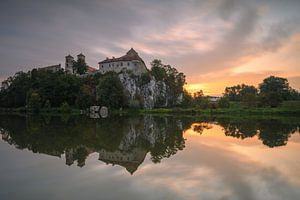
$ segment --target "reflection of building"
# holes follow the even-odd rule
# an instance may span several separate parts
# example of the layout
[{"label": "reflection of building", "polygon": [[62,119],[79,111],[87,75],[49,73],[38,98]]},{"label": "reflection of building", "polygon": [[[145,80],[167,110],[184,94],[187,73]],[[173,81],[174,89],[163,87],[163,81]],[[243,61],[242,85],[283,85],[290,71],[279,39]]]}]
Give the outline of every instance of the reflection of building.
[{"label": "reflection of building", "polygon": [[111,71],[117,72],[117,73],[122,71],[131,70],[133,73],[138,74],[144,73],[147,72],[147,69],[145,64],[141,57],[138,54],[132,47],[125,55],[118,58],[113,57],[112,59],[107,58],[99,63],[99,70],[101,73],[105,73]]},{"label": "reflection of building", "polygon": [[75,163],[73,162],[76,161],[77,161],[77,166],[82,167],[85,165],[85,161],[88,156],[92,153],[95,152],[91,149],[83,146],[79,146],[79,147],[68,149],[65,150],[65,153],[66,165],[70,166]]},{"label": "reflection of building", "polygon": [[146,150],[136,148],[129,152],[122,152],[118,150],[119,151],[110,152],[103,149],[98,152],[99,154],[99,160],[100,160],[106,163],[106,164],[119,165],[125,168],[126,168],[127,171],[132,174],[137,170],[139,166],[144,160],[146,156],[147,152]]}]

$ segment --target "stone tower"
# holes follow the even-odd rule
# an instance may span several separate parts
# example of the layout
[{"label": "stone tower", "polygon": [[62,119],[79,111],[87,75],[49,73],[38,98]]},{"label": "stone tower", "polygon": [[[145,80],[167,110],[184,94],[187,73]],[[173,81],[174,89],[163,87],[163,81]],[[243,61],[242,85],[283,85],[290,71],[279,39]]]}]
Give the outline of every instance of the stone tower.
[{"label": "stone tower", "polygon": [[73,67],[74,65],[74,58],[70,55],[69,55],[65,57],[66,61],[65,59],[65,71],[72,74],[74,73]]},{"label": "stone tower", "polygon": [[78,56],[77,54],[77,61],[81,61],[81,62],[85,63],[85,57],[81,52]]}]

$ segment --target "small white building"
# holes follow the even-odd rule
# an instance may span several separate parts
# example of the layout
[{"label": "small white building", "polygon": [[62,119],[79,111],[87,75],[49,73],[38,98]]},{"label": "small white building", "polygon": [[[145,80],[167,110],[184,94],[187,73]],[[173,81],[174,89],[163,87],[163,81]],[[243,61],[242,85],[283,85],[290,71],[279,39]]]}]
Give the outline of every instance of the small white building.
[{"label": "small white building", "polygon": [[125,55],[118,58],[112,57],[111,59],[107,58],[104,60],[98,63],[99,65],[99,72],[103,74],[107,72],[112,71],[119,73],[120,72],[129,70],[133,72],[134,74],[139,75],[148,71],[147,67],[146,67],[145,63],[135,50],[132,47]]},{"label": "small white building", "polygon": [[221,97],[215,96],[208,96],[208,100],[209,98],[210,102],[214,102],[213,103],[218,101],[220,98]]},{"label": "small white building", "polygon": [[61,70],[62,70],[61,65],[62,64],[56,64],[58,65],[53,65],[44,67],[38,68],[38,70],[47,71],[53,72],[57,72]]}]

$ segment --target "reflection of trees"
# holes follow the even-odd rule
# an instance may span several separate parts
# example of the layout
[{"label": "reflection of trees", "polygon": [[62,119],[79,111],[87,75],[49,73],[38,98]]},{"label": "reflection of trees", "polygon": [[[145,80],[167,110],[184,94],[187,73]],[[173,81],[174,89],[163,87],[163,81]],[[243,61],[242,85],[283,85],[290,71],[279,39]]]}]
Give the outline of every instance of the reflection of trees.
[{"label": "reflection of trees", "polygon": [[208,123],[196,123],[192,125],[192,130],[195,132],[199,133],[201,135],[205,129],[211,129],[212,127],[212,125]]},{"label": "reflection of trees", "polygon": [[236,119],[225,118],[221,119],[218,119],[219,124],[224,128],[225,135],[243,139],[257,135],[260,140],[266,145],[270,147],[282,146],[287,144],[288,139],[292,134],[296,132],[299,125],[299,119],[294,120],[291,121],[278,118],[279,119]]},{"label": "reflection of trees", "polygon": [[297,131],[297,126],[288,124],[285,124],[278,120],[268,120],[261,124],[259,131],[259,138],[264,142],[262,143],[270,147],[274,147],[279,146],[286,145],[289,137],[294,133]]},{"label": "reflection of trees", "polygon": [[174,118],[165,118],[159,117],[161,118],[152,118],[153,122],[153,127],[154,133],[161,134],[160,138],[158,134],[157,137],[153,136],[158,139],[151,143],[151,139],[145,141],[148,141],[148,145],[151,153],[152,158],[151,158],[154,163],[158,163],[161,159],[165,157],[169,157],[172,155],[176,154],[178,150],[182,150],[185,146],[185,142],[183,137],[182,136],[182,129],[183,125],[182,121],[178,120]]},{"label": "reflection of trees", "polygon": [[243,139],[255,136],[257,132],[258,128],[259,125],[258,125],[256,120],[245,120],[241,119],[232,121],[229,119],[224,119],[219,121],[220,125],[223,126],[225,135],[228,136],[230,136],[238,138]]},{"label": "reflection of trees", "polygon": [[183,131],[191,127],[195,132],[202,133],[204,129],[210,129],[212,121],[216,122],[224,128],[225,135],[242,139],[252,137],[256,135],[266,146],[273,147],[286,145],[289,137],[296,131],[299,126],[299,120],[270,119],[216,118],[201,118],[198,123],[192,123],[194,118],[178,118],[174,116],[165,117],[145,115],[145,116],[128,117],[112,116],[108,118],[95,120],[84,117],[48,117],[44,117],[30,116],[26,117],[14,116],[0,116],[0,132],[3,140],[19,149],[27,149],[35,153],[42,153],[59,157],[65,155],[67,165],[72,165],[76,161],[77,165],[81,167],[85,165],[85,161],[89,154],[96,152],[99,154],[99,159],[108,164],[116,164],[125,167],[130,173],[134,173],[143,161],[147,153],[149,152],[154,163],[159,163],[161,159],[170,157],[185,147],[185,141],[183,137]]},{"label": "reflection of trees", "polygon": [[149,116],[127,117],[112,116],[111,118],[94,120],[83,117],[69,117],[67,121],[57,117],[38,117],[30,116],[26,117],[14,116],[0,116],[0,123],[2,138],[10,144],[20,149],[28,149],[35,153],[42,153],[60,157],[65,154],[67,165],[72,165],[75,160],[80,168],[85,164],[85,160],[90,153],[99,152],[99,159],[109,163],[122,165],[132,173],[136,170],[138,166],[144,159],[147,152],[150,152],[153,162],[158,162],[165,157],[169,157],[184,148],[183,130],[190,127],[190,120],[178,119],[174,117],[157,117]]}]

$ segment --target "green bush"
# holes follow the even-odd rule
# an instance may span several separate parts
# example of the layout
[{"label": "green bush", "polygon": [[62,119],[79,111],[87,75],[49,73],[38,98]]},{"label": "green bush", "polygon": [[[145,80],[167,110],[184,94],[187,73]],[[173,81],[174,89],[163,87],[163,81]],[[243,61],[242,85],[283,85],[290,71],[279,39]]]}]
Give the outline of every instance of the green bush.
[{"label": "green bush", "polygon": [[51,104],[49,100],[46,100],[45,104],[44,104],[43,108],[48,109],[52,108],[51,107]]},{"label": "green bush", "polygon": [[227,97],[223,97],[219,99],[218,103],[218,107],[223,108],[229,108],[230,106],[230,102],[228,98]]},{"label": "green bush", "polygon": [[300,108],[300,101],[284,101],[282,104],[282,108],[289,109],[295,109],[299,110]]},{"label": "green bush", "polygon": [[31,92],[31,94],[29,94],[27,105],[30,110],[31,108],[31,111],[35,112],[39,112],[39,111],[41,107],[41,99],[40,95],[36,92]]},{"label": "green bush", "polygon": [[71,112],[72,109],[71,108],[67,102],[63,102],[61,106],[61,110],[64,114],[65,113]]},{"label": "green bush", "polygon": [[107,106],[112,108],[116,108],[127,107],[128,105],[128,99],[125,94],[124,91],[123,86],[120,80],[116,74],[114,73],[107,73],[100,81],[98,85],[97,86],[97,99],[101,106]]}]

